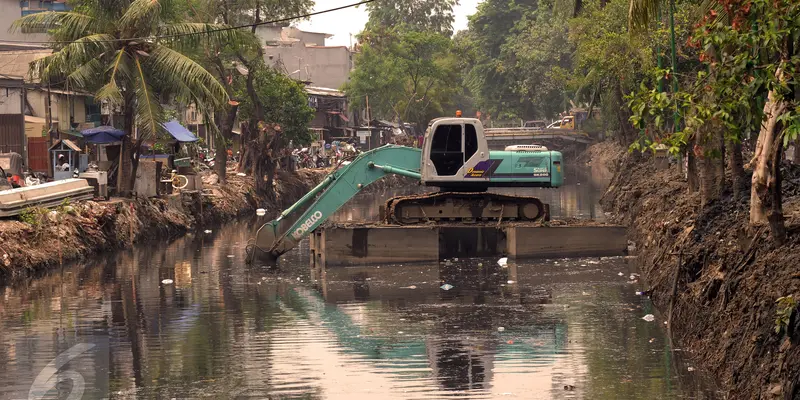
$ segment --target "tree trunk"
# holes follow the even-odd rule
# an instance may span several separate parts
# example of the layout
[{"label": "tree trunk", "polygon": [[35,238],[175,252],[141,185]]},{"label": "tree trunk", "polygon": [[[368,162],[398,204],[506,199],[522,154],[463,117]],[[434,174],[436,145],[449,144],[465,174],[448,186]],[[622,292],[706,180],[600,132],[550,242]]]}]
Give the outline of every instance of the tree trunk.
[{"label": "tree trunk", "polygon": [[228,142],[232,135],[233,125],[235,121],[238,109],[238,103],[234,102],[231,102],[226,116],[221,125],[220,130],[221,141],[222,146],[217,146],[218,150],[215,155],[215,171],[219,177],[220,183],[226,183],[227,157]]},{"label": "tree trunk", "polygon": [[728,164],[731,174],[732,193],[735,201],[738,201],[745,197],[744,191],[745,187],[745,172],[743,166],[742,145],[740,141],[739,143],[727,142]]},{"label": "tree trunk", "polygon": [[[773,236],[777,241],[786,236],[781,207],[779,158],[782,154],[782,133],[778,118],[786,111],[787,103],[773,91],[770,91],[764,110],[766,121],[762,126],[756,145],[755,156],[751,162],[753,169],[750,210],[750,225],[761,225],[770,224]],[[780,78],[783,72],[779,69],[776,73]]]},{"label": "tree trunk", "polygon": [[698,191],[700,186],[699,182],[697,160],[694,152],[695,140],[694,138],[691,138],[687,145],[687,184],[689,193],[694,193]]},{"label": "tree trunk", "polygon": [[619,110],[617,114],[620,127],[620,144],[625,147],[631,146],[635,138],[635,131],[629,120],[630,116],[630,111],[624,101],[624,93],[620,82],[618,81],[616,85],[615,95],[616,101],[619,107]]},{"label": "tree trunk", "polygon": [[133,99],[129,96],[125,98],[124,115],[124,124],[125,136],[123,140],[120,157],[120,165],[118,170],[121,180],[121,187],[119,189],[121,196],[129,196],[133,190],[135,181],[136,171],[134,167],[135,152],[134,135],[134,118]]}]

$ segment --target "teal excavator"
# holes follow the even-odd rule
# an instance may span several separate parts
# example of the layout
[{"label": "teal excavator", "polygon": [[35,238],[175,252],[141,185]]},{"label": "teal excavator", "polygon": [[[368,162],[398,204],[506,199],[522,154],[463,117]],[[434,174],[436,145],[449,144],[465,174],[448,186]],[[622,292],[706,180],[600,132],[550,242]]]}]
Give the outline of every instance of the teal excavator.
[{"label": "teal excavator", "polygon": [[[421,185],[439,187],[440,191],[415,195],[390,198],[386,204],[386,223],[403,225],[441,223],[479,223],[483,221],[536,221],[549,219],[549,207],[534,197],[506,195],[487,192],[490,187],[561,187],[563,180],[562,153],[535,146],[518,146],[509,151],[490,151],[481,121],[470,118],[440,118],[432,121],[426,130],[423,149],[392,145],[386,145],[363,153],[350,162],[331,173],[318,185],[274,220],[263,225],[248,248],[248,262],[258,261],[272,263],[289,250],[368,185],[389,174],[395,174],[419,180]],[[303,214],[286,228],[289,216],[313,201]]]}]

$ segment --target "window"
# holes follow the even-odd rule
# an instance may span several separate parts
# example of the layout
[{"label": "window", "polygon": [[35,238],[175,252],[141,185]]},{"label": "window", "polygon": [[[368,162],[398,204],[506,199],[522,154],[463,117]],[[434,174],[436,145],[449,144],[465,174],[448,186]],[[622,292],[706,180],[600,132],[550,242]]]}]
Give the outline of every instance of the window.
[{"label": "window", "polygon": [[464,149],[465,152],[464,157],[465,162],[471,158],[477,151],[478,147],[478,140],[476,130],[474,125],[470,124],[465,124]]},{"label": "window", "polygon": [[434,165],[439,176],[454,176],[464,164],[464,154],[462,148],[462,132],[461,125],[439,125],[433,135],[431,144],[430,159]]}]

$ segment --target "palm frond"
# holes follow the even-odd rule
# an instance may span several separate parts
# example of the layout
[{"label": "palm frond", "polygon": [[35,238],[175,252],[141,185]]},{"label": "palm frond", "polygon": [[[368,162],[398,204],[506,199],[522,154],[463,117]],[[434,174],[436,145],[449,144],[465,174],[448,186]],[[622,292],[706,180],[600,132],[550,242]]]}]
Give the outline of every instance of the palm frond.
[{"label": "palm frond", "polygon": [[124,32],[130,33],[135,32],[148,31],[148,28],[152,28],[156,26],[157,18],[161,11],[161,4],[160,0],[134,0],[128,7],[125,13],[119,21],[119,28]]},{"label": "palm frond", "polygon": [[226,45],[240,50],[255,51],[259,51],[259,39],[251,32],[239,29],[224,29],[230,27],[223,24],[189,23],[178,23],[161,26],[159,29],[158,36],[176,36],[167,40],[172,47],[187,48],[192,49],[202,44],[209,44],[215,47],[219,47]]},{"label": "palm frond", "polygon": [[92,16],[77,12],[45,12],[30,14],[14,21],[9,30],[10,32],[33,33],[47,33],[53,29],[59,29],[64,30],[65,34],[70,37],[79,37],[90,31],[90,26],[96,22]]},{"label": "palm frond", "polygon": [[699,6],[699,10],[702,12],[696,18],[699,22],[705,15],[709,15],[710,11],[713,10],[716,12],[716,16],[712,22],[720,22],[728,24],[730,21],[729,15],[727,10],[722,4],[722,3],[716,0],[702,0]]},{"label": "palm frond", "polygon": [[665,1],[659,0],[629,0],[629,9],[628,18],[629,30],[632,32],[646,32],[648,29],[650,24],[655,20],[658,13],[658,7],[667,5]]},{"label": "palm frond", "polygon": [[72,71],[89,62],[104,53],[113,51],[113,43],[108,41],[114,36],[103,34],[95,34],[83,37],[75,41],[70,43],[54,53],[46,57],[36,60],[31,63],[31,70],[35,75],[42,79],[50,79],[65,73],[69,74]]},{"label": "palm frond", "polygon": [[105,64],[101,62],[99,58],[95,58],[74,69],[67,77],[68,81],[77,88],[84,90],[88,90],[91,86],[96,84],[98,77],[103,76],[107,69]]},{"label": "palm frond", "polygon": [[207,97],[203,99],[211,105],[221,105],[229,99],[224,88],[215,77],[199,64],[190,58],[166,46],[156,45],[152,49],[146,62],[153,76],[161,82],[168,83],[180,82],[198,97]]},{"label": "palm frond", "polygon": [[128,57],[124,47],[118,51],[118,52],[110,69],[111,71],[111,75],[108,82],[104,85],[96,92],[95,97],[100,101],[107,101],[113,105],[120,105],[124,101],[122,93],[117,83],[117,73],[124,73],[123,68],[125,64],[124,59]]},{"label": "palm frond", "polygon": [[136,101],[136,122],[140,138],[146,139],[155,138],[164,129],[162,125],[163,121],[163,109],[156,96],[149,84],[143,67],[138,56],[133,56],[137,76],[134,93]]}]

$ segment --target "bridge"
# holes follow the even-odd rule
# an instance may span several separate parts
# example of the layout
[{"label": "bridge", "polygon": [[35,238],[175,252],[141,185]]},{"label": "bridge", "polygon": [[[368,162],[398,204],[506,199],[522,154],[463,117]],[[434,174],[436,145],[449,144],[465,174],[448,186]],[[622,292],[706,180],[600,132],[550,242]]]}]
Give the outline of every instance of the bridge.
[{"label": "bridge", "polygon": [[545,142],[556,144],[579,143],[588,145],[595,141],[585,133],[572,129],[551,129],[534,128],[517,127],[513,128],[488,128],[484,130],[487,141],[491,149],[502,149],[509,145],[520,144],[541,144]]}]

